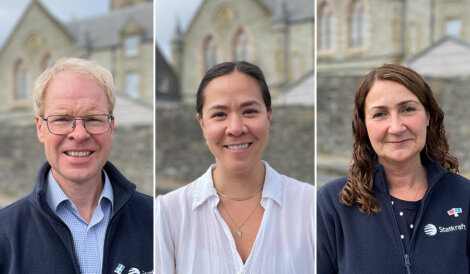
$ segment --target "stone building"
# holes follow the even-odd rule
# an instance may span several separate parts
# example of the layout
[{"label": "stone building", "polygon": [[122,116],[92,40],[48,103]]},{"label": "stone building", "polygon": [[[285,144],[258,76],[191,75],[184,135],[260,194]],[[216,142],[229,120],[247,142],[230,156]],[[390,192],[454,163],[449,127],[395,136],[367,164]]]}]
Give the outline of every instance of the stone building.
[{"label": "stone building", "polygon": [[155,47],[155,78],[156,104],[177,103],[180,101],[179,84],[177,76],[170,64],[165,59],[157,45]]},{"label": "stone building", "polygon": [[387,63],[401,63],[412,56],[436,43],[445,36],[451,36],[469,42],[470,38],[470,8],[469,10],[470,0],[385,0],[381,1],[365,0],[317,0],[318,20],[317,66],[318,73],[363,75],[372,68]]},{"label": "stone building", "polygon": [[14,111],[32,111],[31,95],[34,82],[38,75],[53,61],[62,57],[80,57],[94,61],[111,71],[115,79],[116,88],[119,93],[138,100],[152,104],[153,100],[153,56],[154,52],[153,41],[153,2],[149,0],[110,0],[110,13],[99,16],[62,23],[37,0],[32,0],[29,4],[4,44],[0,54],[0,113],[10,113]]},{"label": "stone building", "polygon": [[[244,60],[257,64],[263,71],[271,91],[274,103],[280,103],[281,93],[289,93],[288,89],[284,89],[287,85],[312,72],[314,67],[314,14],[314,0],[203,0],[188,27],[184,32],[178,26],[175,31],[172,43],[172,64],[180,79],[181,94],[184,103],[194,103],[196,90],[203,75],[211,66],[224,61]],[[313,88],[306,93],[292,93],[301,96],[313,98],[314,92]],[[301,99],[293,101],[306,101]]]}]

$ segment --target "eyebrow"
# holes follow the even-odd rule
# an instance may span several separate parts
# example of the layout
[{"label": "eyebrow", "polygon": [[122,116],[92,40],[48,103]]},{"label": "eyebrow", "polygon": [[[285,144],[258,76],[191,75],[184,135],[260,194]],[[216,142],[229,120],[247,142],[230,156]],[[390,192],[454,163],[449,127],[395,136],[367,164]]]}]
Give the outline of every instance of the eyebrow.
[{"label": "eyebrow", "polygon": [[[250,100],[252,101],[247,101],[242,103],[240,106],[241,107],[246,107],[250,106],[255,105],[261,106],[261,103],[255,100]],[[209,107],[208,111],[222,109],[227,109],[229,108],[225,105],[224,105],[216,104],[218,105],[214,105],[210,107]]]},{"label": "eyebrow", "polygon": [[[405,105],[411,103],[417,104],[420,104],[420,102],[415,100],[406,100],[401,102],[400,102],[396,105],[399,106]],[[385,109],[388,107],[381,105],[377,106],[375,106],[370,108],[369,111],[376,109]]]}]

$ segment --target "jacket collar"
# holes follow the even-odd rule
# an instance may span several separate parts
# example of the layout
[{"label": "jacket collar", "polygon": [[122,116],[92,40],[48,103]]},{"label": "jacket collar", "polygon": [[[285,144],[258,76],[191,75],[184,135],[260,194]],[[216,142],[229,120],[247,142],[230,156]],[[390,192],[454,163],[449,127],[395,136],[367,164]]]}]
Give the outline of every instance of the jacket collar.
[{"label": "jacket collar", "polygon": [[[219,198],[213,182],[212,175],[212,171],[215,167],[215,164],[210,166],[208,170],[200,177],[195,181],[195,190],[193,196],[192,210],[194,210],[202,204],[207,201],[209,202],[212,207],[216,207],[220,199]],[[264,184],[262,195],[262,200],[271,199],[275,202],[281,207],[282,207],[281,175],[271,168],[267,162],[262,161],[266,169]]]},{"label": "jacket collar", "polygon": [[[427,174],[428,192],[433,188],[436,183],[444,174],[448,172],[433,156],[431,159],[425,160],[423,164],[425,165],[427,170]],[[389,192],[385,169],[380,163],[376,162],[374,165],[374,182],[373,189],[380,192],[384,192],[388,193]]]},{"label": "jacket collar", "polygon": [[[135,193],[136,186],[125,178],[117,169],[114,165],[107,161],[103,168],[107,174],[111,183],[113,191],[114,197],[114,212],[117,212]],[[47,203],[46,195],[47,187],[47,177],[49,172],[51,168],[50,164],[46,161],[38,171],[34,190],[31,192],[29,199],[35,204],[39,206],[43,209],[52,211],[49,207]]]}]

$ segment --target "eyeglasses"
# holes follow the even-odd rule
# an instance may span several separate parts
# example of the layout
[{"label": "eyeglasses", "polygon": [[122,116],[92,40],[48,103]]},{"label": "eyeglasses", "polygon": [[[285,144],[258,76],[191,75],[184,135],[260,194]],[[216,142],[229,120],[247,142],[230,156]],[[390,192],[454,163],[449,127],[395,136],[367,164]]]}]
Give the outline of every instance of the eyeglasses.
[{"label": "eyeglasses", "polygon": [[45,118],[41,117],[42,120],[46,121],[48,129],[52,134],[61,135],[67,135],[73,132],[76,127],[76,120],[83,120],[83,125],[85,129],[88,134],[102,134],[106,133],[110,130],[112,122],[115,118],[111,115],[105,114],[97,114],[95,115],[90,115],[83,118],[76,118],[71,115],[50,115]]}]

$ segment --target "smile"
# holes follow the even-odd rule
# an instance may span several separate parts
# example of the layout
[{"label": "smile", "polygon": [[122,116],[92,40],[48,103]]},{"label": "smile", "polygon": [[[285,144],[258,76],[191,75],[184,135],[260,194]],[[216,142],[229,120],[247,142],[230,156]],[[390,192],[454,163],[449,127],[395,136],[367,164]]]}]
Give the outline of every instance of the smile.
[{"label": "smile", "polygon": [[390,141],[389,143],[397,145],[403,144],[409,141],[411,139],[404,139],[406,140],[396,141]]},{"label": "smile", "polygon": [[234,145],[227,145],[223,147],[225,147],[232,150],[240,150],[248,148],[252,143],[244,143],[246,144]]},{"label": "smile", "polygon": [[67,151],[65,152],[68,156],[75,157],[85,157],[91,154],[93,152],[89,151]]}]

